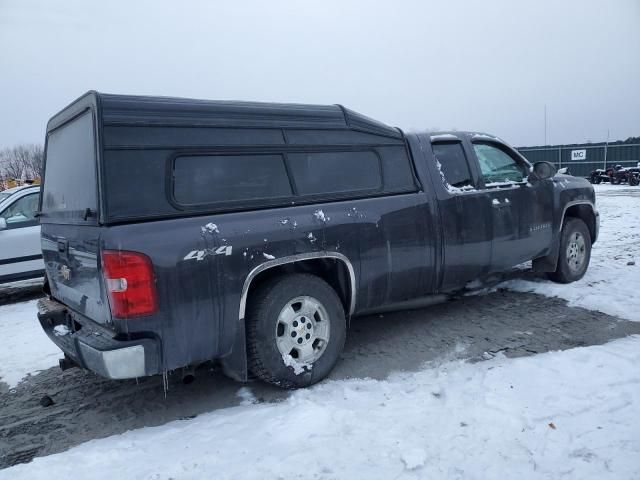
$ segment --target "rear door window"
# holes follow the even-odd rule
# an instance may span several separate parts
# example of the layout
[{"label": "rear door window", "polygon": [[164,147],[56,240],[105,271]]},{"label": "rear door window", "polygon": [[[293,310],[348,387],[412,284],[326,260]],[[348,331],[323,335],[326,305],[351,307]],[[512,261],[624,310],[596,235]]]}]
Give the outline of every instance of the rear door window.
[{"label": "rear door window", "polygon": [[180,156],[174,160],[174,184],[173,193],[176,202],[183,205],[209,204],[231,202],[240,202],[284,198],[292,196],[292,191],[282,155],[214,155]]},{"label": "rear door window", "polygon": [[451,143],[436,143],[432,144],[433,151],[444,180],[449,186],[457,188],[466,189],[474,188],[470,169],[462,146],[460,142],[453,142]]},{"label": "rear door window", "polygon": [[331,152],[291,153],[287,155],[288,164],[298,195],[344,194],[380,190],[382,186],[382,178],[379,158],[373,151],[362,151],[360,152]]},{"label": "rear door window", "polygon": [[[79,223],[90,222],[95,223],[97,208],[97,190],[95,144],[92,111],[88,111],[63,126],[49,133],[47,140],[42,206],[42,223],[51,220],[61,223]],[[92,215],[86,216],[87,209],[91,210]]]}]

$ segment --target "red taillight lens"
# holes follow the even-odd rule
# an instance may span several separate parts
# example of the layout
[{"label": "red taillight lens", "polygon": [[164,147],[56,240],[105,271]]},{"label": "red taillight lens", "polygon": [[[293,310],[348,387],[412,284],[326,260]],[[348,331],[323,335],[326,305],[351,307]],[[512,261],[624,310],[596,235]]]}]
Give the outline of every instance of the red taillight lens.
[{"label": "red taillight lens", "polygon": [[151,314],[158,310],[153,267],[150,260],[146,255],[137,252],[104,250],[102,254],[103,272],[112,314],[116,318],[127,318]]}]

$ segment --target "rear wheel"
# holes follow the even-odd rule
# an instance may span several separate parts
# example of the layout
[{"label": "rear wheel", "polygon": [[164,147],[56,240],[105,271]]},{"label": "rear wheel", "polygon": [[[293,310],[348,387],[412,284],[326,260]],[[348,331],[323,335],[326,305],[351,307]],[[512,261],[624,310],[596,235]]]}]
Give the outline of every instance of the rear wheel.
[{"label": "rear wheel", "polygon": [[247,338],[249,367],[252,374],[265,381],[286,388],[297,388],[309,386],[325,378],[334,367],[344,346],[346,331],[345,313],[340,299],[331,286],[317,276],[306,274],[294,274],[268,280],[257,288],[251,297],[247,318]]},{"label": "rear wheel", "polygon": [[565,221],[561,234],[560,243],[560,248],[557,268],[555,272],[549,272],[548,277],[552,280],[561,283],[569,283],[581,279],[585,274],[589,264],[591,251],[591,238],[590,233],[584,221],[578,218],[568,217]]},{"label": "rear wheel", "polygon": [[630,175],[629,178],[629,185],[632,186],[637,186],[640,182],[640,177],[634,175]]}]

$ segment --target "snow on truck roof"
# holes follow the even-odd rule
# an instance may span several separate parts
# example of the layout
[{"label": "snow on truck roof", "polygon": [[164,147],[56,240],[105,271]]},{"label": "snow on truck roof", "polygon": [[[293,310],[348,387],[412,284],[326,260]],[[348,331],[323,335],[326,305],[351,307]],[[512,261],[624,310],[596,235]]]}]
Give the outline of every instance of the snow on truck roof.
[{"label": "snow on truck roof", "polygon": [[403,138],[402,132],[398,129],[348,109],[340,105],[317,105],[207,100],[152,96],[115,95],[90,91],[52,117],[48,125],[48,130],[52,130],[66,121],[83,108],[92,105],[97,109],[103,125],[116,126],[184,126],[258,128],[287,128],[345,130],[353,130],[395,138]]}]

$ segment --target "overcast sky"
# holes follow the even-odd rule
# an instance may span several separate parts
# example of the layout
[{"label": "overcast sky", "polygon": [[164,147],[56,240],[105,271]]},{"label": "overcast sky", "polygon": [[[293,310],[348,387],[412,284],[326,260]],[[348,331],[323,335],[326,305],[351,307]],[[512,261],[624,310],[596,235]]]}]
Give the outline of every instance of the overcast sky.
[{"label": "overcast sky", "polygon": [[418,1],[213,1],[52,1],[0,0],[0,148],[23,142],[43,142],[47,118],[89,89],[115,93],[329,104],[338,103],[403,129],[465,129],[491,132],[518,146],[544,144],[544,104],[547,108],[547,144],[604,140],[609,129],[611,140],[640,135],[640,0]]}]

